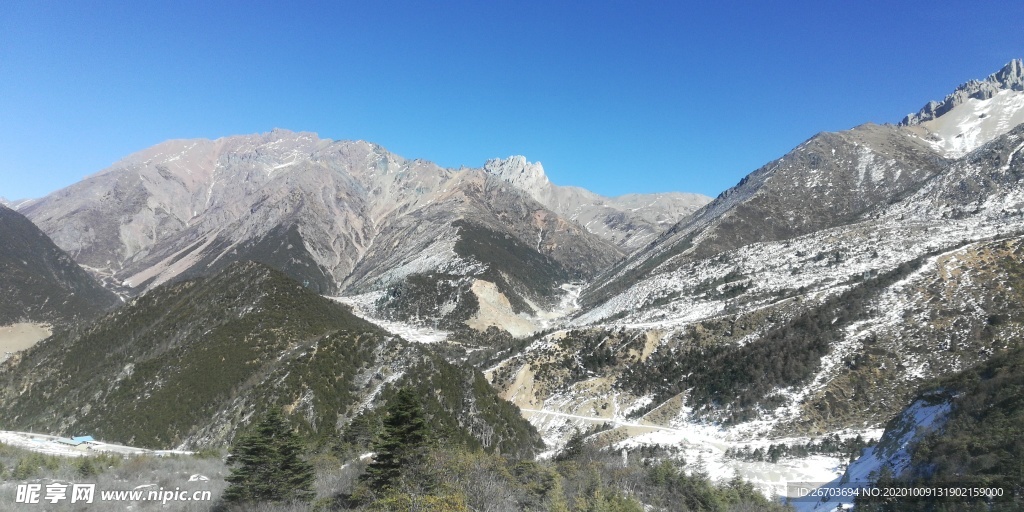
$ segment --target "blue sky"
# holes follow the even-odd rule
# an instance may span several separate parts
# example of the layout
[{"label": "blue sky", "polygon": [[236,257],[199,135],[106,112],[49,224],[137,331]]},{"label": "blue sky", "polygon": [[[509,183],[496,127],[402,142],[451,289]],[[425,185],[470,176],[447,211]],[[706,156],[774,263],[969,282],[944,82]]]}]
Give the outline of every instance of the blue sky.
[{"label": "blue sky", "polygon": [[445,166],[479,166],[489,158],[520,154],[543,163],[553,183],[582,186],[609,196],[632,192],[689,191],[715,195],[817,132],[846,129],[865,122],[896,122],[931,99],[940,99],[959,83],[988,75],[1013,58],[1024,57],[1024,2],[861,1],[853,2],[636,2],[423,1],[321,2],[55,2],[8,0],[0,3],[0,197],[39,197],[105,168],[122,157],[165,140],[265,132],[275,127],[316,132],[323,138],[371,140],[404,157],[430,160]]}]

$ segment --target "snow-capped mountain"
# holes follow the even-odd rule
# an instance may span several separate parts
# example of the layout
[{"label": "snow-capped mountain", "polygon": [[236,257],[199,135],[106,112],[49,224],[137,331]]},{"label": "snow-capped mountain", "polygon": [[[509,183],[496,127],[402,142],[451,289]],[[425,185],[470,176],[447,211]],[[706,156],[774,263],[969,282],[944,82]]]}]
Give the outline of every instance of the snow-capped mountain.
[{"label": "snow-capped mountain", "polygon": [[1017,59],[1010,62],[1002,69],[983,80],[972,80],[962,85],[940,102],[931,101],[917,113],[908,115],[899,125],[916,129],[914,131],[947,157],[960,157],[1010,129],[1024,122],[1024,61]]}]

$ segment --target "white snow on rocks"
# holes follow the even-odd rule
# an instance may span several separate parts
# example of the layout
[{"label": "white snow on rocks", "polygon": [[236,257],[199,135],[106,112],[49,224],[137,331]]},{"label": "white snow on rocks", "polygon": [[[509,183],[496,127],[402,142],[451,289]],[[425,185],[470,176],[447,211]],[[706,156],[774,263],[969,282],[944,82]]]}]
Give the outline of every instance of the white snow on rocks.
[{"label": "white snow on rocks", "polygon": [[446,340],[450,333],[437,329],[388,320],[372,316],[370,312],[374,310],[374,303],[379,299],[383,292],[378,291],[354,296],[326,297],[351,307],[353,314],[378,326],[386,331],[410,341],[420,343],[434,343]]},{"label": "white snow on rocks", "polygon": [[[886,467],[892,476],[898,476],[909,467],[911,450],[925,435],[941,427],[945,422],[951,409],[951,404],[944,400],[933,403],[926,400],[918,400],[904,411],[892,429],[886,431],[877,445],[865,449],[857,460],[851,463],[843,474],[829,481],[824,487],[833,489],[866,487],[877,481],[880,472]],[[819,501],[800,500],[792,503],[798,511],[833,511],[840,505],[852,508],[853,496],[842,498],[823,499]]]},{"label": "white snow on rocks", "polygon": [[942,115],[920,125],[932,132],[924,140],[949,157],[958,158],[989,141],[1005,133],[1014,127],[1024,122],[1024,92],[1005,89],[996,93],[993,97],[983,100],[971,98]]}]

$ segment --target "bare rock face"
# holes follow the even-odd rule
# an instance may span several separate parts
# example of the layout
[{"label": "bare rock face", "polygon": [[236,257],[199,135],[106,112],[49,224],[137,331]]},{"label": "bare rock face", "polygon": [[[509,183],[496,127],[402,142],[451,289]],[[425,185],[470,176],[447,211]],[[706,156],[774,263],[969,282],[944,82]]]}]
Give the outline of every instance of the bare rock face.
[{"label": "bare rock face", "polygon": [[528,162],[524,156],[512,156],[505,159],[493,159],[486,162],[484,166],[484,170],[513,185],[536,198],[545,196],[553,186],[548,179],[542,165],[538,162],[534,163]]},{"label": "bare rock face", "polygon": [[483,166],[485,171],[511,184],[556,213],[578,223],[592,233],[617,245],[628,252],[636,249],[654,239],[657,235],[711,201],[709,197],[699,194],[674,192],[653,194],[631,194],[615,197],[605,197],[578,187],[553,185],[548,179],[541,164],[528,162],[524,156],[513,156],[509,158],[490,160]]},{"label": "bare rock face", "polygon": [[1024,62],[1020,59],[1014,59],[1008,63],[999,71],[982,80],[972,80],[961,85],[941,102],[931,101],[927,104],[917,113],[907,115],[900,124],[904,126],[914,126],[935,119],[943,115],[971,99],[982,100],[988,100],[1003,90],[1024,91]]},{"label": "bare rock face", "polygon": [[[130,156],[99,173],[26,207],[25,213],[81,264],[136,293],[173,279],[214,272],[237,260],[255,260],[271,265],[319,293],[362,292],[383,289],[414,273],[437,272],[465,275],[490,273],[512,276],[504,262],[488,256],[488,246],[464,240],[469,225],[515,242],[521,260],[533,254],[552,270],[546,274],[563,280],[587,278],[624,255],[618,247],[543,205],[531,196],[534,181],[547,182],[542,170],[518,180],[505,179],[477,169],[448,170],[425,161],[404,159],[368,142],[324,140],[313,134],[278,130],[265,134],[206,140],[171,140]],[[558,282],[521,283],[512,278],[507,284],[530,297],[558,287]]]}]

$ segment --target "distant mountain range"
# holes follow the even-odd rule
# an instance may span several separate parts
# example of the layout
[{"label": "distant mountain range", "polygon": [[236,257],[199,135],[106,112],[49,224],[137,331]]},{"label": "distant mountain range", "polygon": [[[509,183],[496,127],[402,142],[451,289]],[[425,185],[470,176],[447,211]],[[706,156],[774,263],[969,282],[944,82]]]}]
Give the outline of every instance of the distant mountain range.
[{"label": "distant mountain range", "polygon": [[[550,185],[541,167],[518,157],[488,162],[483,169],[445,169],[421,160],[406,160],[370,143],[322,140],[312,134],[276,130],[268,134],[208,140],[170,141],[130,156],[94,176],[25,206],[22,211],[77,260],[114,288],[130,296],[179,277],[210,274],[234,261],[255,260],[271,265],[322,294],[361,293],[395,286],[412,274],[434,273],[486,280],[528,313],[551,301],[560,281],[588,279],[625,255],[629,249],[661,232],[710,199],[694,194],[661,194],[604,198],[582,189]],[[530,261],[530,275],[515,269],[512,260]]]}]

